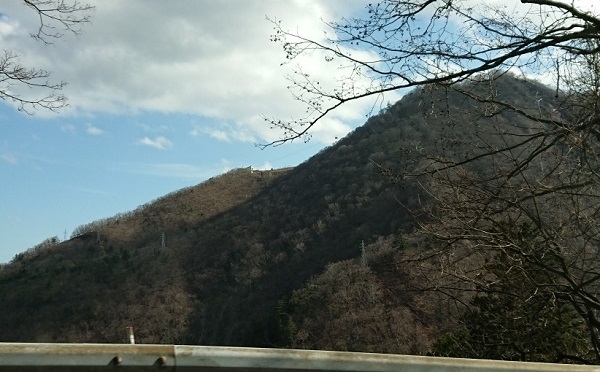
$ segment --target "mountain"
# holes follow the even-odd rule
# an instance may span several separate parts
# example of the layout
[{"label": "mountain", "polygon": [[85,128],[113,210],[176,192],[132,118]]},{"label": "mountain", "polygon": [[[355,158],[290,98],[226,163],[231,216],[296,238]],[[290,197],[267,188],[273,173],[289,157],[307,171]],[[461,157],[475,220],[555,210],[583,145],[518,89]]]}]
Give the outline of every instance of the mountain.
[{"label": "mountain", "polygon": [[[448,310],[437,295],[411,291],[411,284],[423,274],[413,267],[401,266],[399,258],[405,249],[420,249],[411,236],[415,222],[405,207],[416,207],[426,199],[417,183],[397,176],[422,166],[424,151],[472,151],[463,144],[477,140],[474,128],[486,122],[462,95],[428,87],[414,91],[380,112],[343,139],[293,169],[254,171],[249,168],[235,170],[192,187],[174,192],[128,213],[81,226],[70,240],[51,239],[23,253],[0,269],[0,341],[39,342],[125,342],[125,326],[133,326],[139,343],[164,343],[263,346],[285,346],[424,354],[431,343],[449,325]],[[550,105],[554,91],[537,84],[508,76],[498,82],[498,89],[516,100],[525,100],[534,95]],[[435,117],[448,110],[460,112],[462,127]]]}]

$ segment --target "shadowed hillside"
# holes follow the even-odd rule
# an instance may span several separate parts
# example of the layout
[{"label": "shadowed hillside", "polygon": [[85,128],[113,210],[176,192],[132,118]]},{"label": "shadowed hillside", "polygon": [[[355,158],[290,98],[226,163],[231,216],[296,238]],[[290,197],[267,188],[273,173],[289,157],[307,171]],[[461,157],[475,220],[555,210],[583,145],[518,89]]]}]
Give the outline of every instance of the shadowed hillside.
[{"label": "shadowed hillside", "polygon": [[0,271],[0,300],[3,304],[0,320],[0,338],[4,341],[123,342],[123,326],[134,325],[140,341],[151,343],[183,342],[187,334],[189,315],[197,304],[196,296],[188,292],[187,275],[182,265],[186,260],[187,247],[196,240],[194,228],[252,198],[278,177],[285,174],[287,170],[272,172],[253,172],[249,168],[234,170],[196,186],[180,190],[140,207],[134,211],[80,226],[70,240],[58,244],[55,237],[17,256]]},{"label": "shadowed hillside", "polygon": [[[462,144],[479,140],[474,129],[485,125],[486,118],[467,108],[473,104],[454,94],[428,88],[413,92],[367,121],[362,127],[294,169],[267,171],[236,170],[193,187],[177,191],[126,214],[80,226],[71,240],[60,243],[52,239],[18,256],[0,271],[0,341],[124,342],[125,326],[134,326],[138,342],[297,347],[412,353],[423,354],[449,323],[448,309],[439,297],[410,290],[423,273],[401,264],[403,251],[424,249],[423,241],[411,237],[414,221],[405,208],[416,207],[428,200],[417,183],[397,177],[423,165],[423,151],[469,152]],[[553,91],[508,76],[498,87],[517,99],[534,95],[551,103]],[[446,106],[437,107],[442,100],[461,111],[463,127],[452,126],[441,118]],[[361,242],[369,254],[362,256]]]}]

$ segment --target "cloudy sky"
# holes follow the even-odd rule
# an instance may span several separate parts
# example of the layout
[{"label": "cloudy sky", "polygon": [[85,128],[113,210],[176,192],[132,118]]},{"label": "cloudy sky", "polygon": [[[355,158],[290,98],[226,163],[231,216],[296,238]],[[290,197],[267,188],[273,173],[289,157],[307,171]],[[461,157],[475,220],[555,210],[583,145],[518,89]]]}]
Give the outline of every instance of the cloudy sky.
[{"label": "cloudy sky", "polygon": [[[25,66],[45,69],[51,72],[53,81],[67,81],[64,91],[71,105],[56,115],[42,110],[29,115],[17,111],[13,103],[0,100],[0,263],[7,262],[16,254],[52,236],[69,237],[73,229],[82,224],[130,210],[165,194],[239,167],[277,168],[297,165],[363,122],[373,102],[360,102],[344,107],[312,131],[312,140],[307,143],[294,143],[260,150],[253,144],[269,142],[281,138],[282,134],[270,128],[262,116],[285,119],[299,116],[304,107],[295,102],[286,88],[290,66],[281,66],[285,56],[279,45],[271,42],[272,25],[265,17],[283,21],[287,27],[314,38],[323,38],[324,21],[360,14],[366,2],[359,0],[176,0],[94,0],[82,1],[95,6],[90,23],[83,27],[83,34],[77,37],[68,34],[47,46],[28,36],[39,27],[37,16],[19,0],[0,3],[0,41],[3,50],[15,51]],[[322,59],[304,60],[304,68],[317,78],[335,77],[336,71]]]},{"label": "cloudy sky", "polygon": [[[279,65],[286,59],[280,46],[270,41],[273,26],[265,18],[281,19],[293,29],[319,38],[324,33],[322,20],[339,18],[363,10],[362,1],[180,0],[88,0],[95,7],[90,24],[85,25],[79,38],[67,35],[47,46],[30,38],[29,34],[38,28],[36,15],[19,0],[0,3],[0,40],[2,48],[19,54],[24,65],[49,70],[52,80],[68,82],[64,92],[71,105],[56,115],[41,110],[29,115],[17,111],[12,103],[0,100],[0,259],[0,263],[49,237],[58,236],[61,240],[79,225],[129,210],[163,195],[238,167],[275,168],[297,165],[364,121],[364,106],[350,107],[313,132],[313,139],[307,143],[297,143],[261,150],[253,145],[282,137],[264,121],[263,116],[289,118],[301,109],[286,89],[289,67]],[[317,74],[328,73],[316,61],[310,68]]]}]

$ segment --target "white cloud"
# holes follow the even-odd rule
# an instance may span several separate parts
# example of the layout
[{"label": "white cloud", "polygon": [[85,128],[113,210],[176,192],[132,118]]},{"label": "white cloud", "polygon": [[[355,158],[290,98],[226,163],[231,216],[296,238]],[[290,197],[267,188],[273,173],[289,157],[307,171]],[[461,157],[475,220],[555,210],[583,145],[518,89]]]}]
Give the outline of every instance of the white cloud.
[{"label": "white cloud", "polygon": [[[222,139],[253,141],[282,135],[269,129],[269,124],[263,121],[257,126],[254,119],[262,114],[278,117],[299,116],[305,108],[295,103],[286,88],[285,73],[290,70],[279,65],[286,59],[281,46],[268,40],[273,28],[264,15],[283,20],[288,27],[316,38],[323,38],[323,19],[336,19],[362,8],[365,4],[359,0],[322,2],[317,0],[291,1],[268,0],[262,1],[231,0],[226,2],[203,0],[181,0],[174,3],[133,0],[88,0],[96,7],[91,24],[84,25],[84,34],[76,38],[66,35],[47,48],[29,39],[28,32],[35,29],[38,20],[20,3],[4,5],[3,12],[19,20],[18,29],[7,36],[3,47],[20,53],[26,65],[47,69],[57,81],[63,80],[69,83],[63,92],[70,98],[70,108],[62,114],[73,114],[157,112],[191,114],[215,120],[220,131],[215,133]],[[320,58],[309,62],[310,68],[318,78],[330,76],[335,69]]]},{"label": "white cloud", "polygon": [[230,142],[231,140],[229,133],[229,130],[224,130],[219,127],[205,127],[195,126],[188,134],[193,137],[198,137],[203,134],[205,134],[213,138],[221,141]]},{"label": "white cloud", "polygon": [[117,170],[125,172],[150,176],[188,179],[203,180],[215,175],[233,169],[227,160],[221,160],[221,165],[205,166],[183,163],[169,163],[147,164],[122,164]]},{"label": "white cloud", "polygon": [[166,163],[164,164],[144,164],[138,165],[135,171],[137,173],[154,176],[166,177],[181,178],[204,179],[210,174],[207,169],[189,164],[180,164]]},{"label": "white cloud", "polygon": [[[286,88],[290,83],[284,78],[293,66],[279,66],[286,58],[280,45],[269,41],[273,29],[265,15],[283,21],[284,27],[316,39],[323,39],[326,27],[322,20],[338,20],[364,11],[365,1],[274,0],[248,1],[180,0],[175,2],[132,0],[87,0],[96,7],[91,24],[84,25],[84,34],[76,38],[66,35],[51,46],[44,46],[31,40],[29,32],[36,29],[39,19],[18,1],[3,3],[4,17],[0,18],[0,37],[4,48],[18,52],[27,66],[35,66],[51,71],[55,80],[69,82],[64,92],[69,97],[71,107],[62,114],[123,113],[151,112],[187,114],[212,121],[213,138],[232,141],[266,142],[281,138],[282,133],[272,130],[260,115],[286,120],[303,116],[305,107],[294,100]],[[374,102],[366,100],[343,106],[312,130],[313,141],[329,144],[333,138],[345,135],[352,127],[362,123]],[[312,76],[326,86],[332,87],[346,72],[316,54],[299,61]],[[491,4],[518,6],[517,0],[489,0]],[[146,138],[144,144],[164,149],[155,139]],[[575,4],[589,6],[598,0],[578,0]],[[397,93],[384,97],[387,102],[400,98]],[[355,51],[357,56],[369,56],[369,51]],[[199,136],[204,130],[192,130],[189,135]],[[368,85],[366,78],[361,84]]]},{"label": "white cloud", "polygon": [[166,138],[162,136],[160,136],[153,139],[152,139],[148,137],[145,137],[139,140],[138,143],[139,144],[146,146],[155,148],[160,150],[164,150],[171,147],[172,146],[172,142]]},{"label": "white cloud", "polygon": [[70,133],[75,133],[76,129],[76,126],[72,124],[64,124],[66,125],[62,125],[60,128],[63,132]]},{"label": "white cloud", "polygon": [[[252,125],[256,118],[251,118],[243,123],[239,122],[235,124],[220,123],[219,125],[203,126],[204,127],[196,126],[189,132],[190,136],[197,137],[203,134],[205,134],[212,138],[225,142],[239,141],[244,142],[257,142],[256,137]],[[264,125],[264,120],[260,118],[260,123]]]},{"label": "white cloud", "polygon": [[231,140],[229,134],[225,131],[217,129],[215,129],[211,131],[210,130],[209,134],[211,137],[221,141],[231,142],[229,141]]},{"label": "white cloud", "polygon": [[19,29],[19,24],[16,20],[9,17],[6,14],[0,13],[0,40],[4,41],[8,37],[17,33]]},{"label": "white cloud", "polygon": [[18,159],[15,155],[7,153],[5,154],[0,155],[0,159],[9,164],[14,165],[18,164]]},{"label": "white cloud", "polygon": [[169,130],[169,126],[164,124],[160,125],[152,125],[145,123],[136,123],[136,126],[142,129],[143,131],[153,133],[160,133]]},{"label": "white cloud", "polygon": [[89,124],[86,124],[86,131],[89,135],[96,136],[100,136],[104,134],[104,131],[101,129],[96,127],[91,124],[87,123]]},{"label": "white cloud", "polygon": [[257,167],[254,167],[254,169],[259,170],[270,170],[274,168],[271,164],[270,162],[266,162],[262,165]]},{"label": "white cloud", "polygon": [[91,188],[78,186],[70,185],[64,185],[62,186],[68,189],[80,193],[81,193],[97,195],[112,195],[112,193],[101,189]]}]

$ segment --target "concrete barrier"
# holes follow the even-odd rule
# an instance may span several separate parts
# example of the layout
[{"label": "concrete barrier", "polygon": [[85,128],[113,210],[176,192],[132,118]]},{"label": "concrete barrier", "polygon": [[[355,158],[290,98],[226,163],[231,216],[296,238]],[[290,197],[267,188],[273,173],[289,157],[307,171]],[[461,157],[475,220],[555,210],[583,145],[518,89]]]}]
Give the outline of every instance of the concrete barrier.
[{"label": "concrete barrier", "polygon": [[496,361],[365,353],[277,349],[197,346],[124,344],[50,344],[0,343],[0,371],[103,371],[117,369],[136,371],[157,370],[165,371],[256,372],[266,371],[274,372],[327,371],[404,372],[505,372],[511,371],[522,372],[556,372],[561,371],[584,372],[600,371],[600,366],[592,366]]}]

